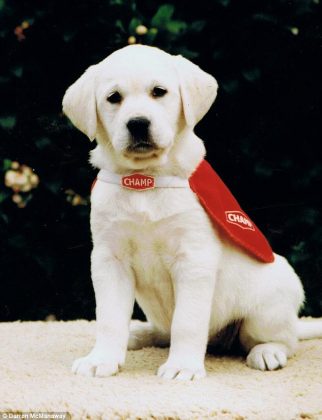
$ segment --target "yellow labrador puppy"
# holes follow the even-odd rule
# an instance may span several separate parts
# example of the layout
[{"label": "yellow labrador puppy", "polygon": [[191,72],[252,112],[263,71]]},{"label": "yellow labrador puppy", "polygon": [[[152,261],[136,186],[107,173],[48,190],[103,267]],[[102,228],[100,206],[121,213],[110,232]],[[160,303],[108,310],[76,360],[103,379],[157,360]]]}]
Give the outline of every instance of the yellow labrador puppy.
[{"label": "yellow labrador puppy", "polygon": [[[103,377],[115,374],[124,363],[127,350],[156,345],[170,345],[168,360],[158,369],[158,375],[165,378],[190,379],[205,377],[204,360],[207,344],[212,342],[221,330],[236,320],[240,320],[239,340],[248,353],[247,366],[262,370],[272,370],[286,366],[287,358],[294,353],[298,339],[322,335],[322,323],[306,324],[298,320],[297,313],[305,298],[300,280],[283,256],[275,255],[274,263],[266,264],[257,261],[241,249],[232,245],[219,235],[187,181],[205,155],[204,143],[192,131],[208,110],[216,97],[217,84],[214,78],[189,61],[180,56],[172,56],[154,47],[135,45],[117,51],[98,64],[90,67],[66,92],[63,101],[63,111],[78,128],[92,140],[97,139],[97,146],[91,154],[91,163],[101,170],[92,193],[91,224],[93,241],[92,264],[92,278],[96,296],[97,334],[95,347],[88,355],[75,361],[72,370],[77,374]],[[129,327],[135,298],[149,321]],[[150,176],[156,177],[156,188],[149,189]],[[135,183],[144,187],[144,192],[133,189]],[[130,175],[138,172],[144,175],[132,179]]]}]

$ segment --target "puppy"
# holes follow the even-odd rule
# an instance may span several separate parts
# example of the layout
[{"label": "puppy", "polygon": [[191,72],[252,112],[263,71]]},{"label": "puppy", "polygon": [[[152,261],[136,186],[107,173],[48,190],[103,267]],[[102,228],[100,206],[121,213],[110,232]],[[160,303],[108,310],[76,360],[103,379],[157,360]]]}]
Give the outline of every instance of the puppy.
[{"label": "puppy", "polygon": [[[194,127],[205,115],[216,97],[217,84],[214,78],[189,61],[180,56],[172,56],[154,47],[135,45],[118,50],[96,65],[91,66],[66,92],[63,101],[63,110],[76,127],[98,144],[91,154],[91,163],[101,170],[92,192],[91,223],[93,249],[91,258],[92,276],[96,299],[97,333],[95,346],[88,355],[75,361],[72,368],[73,372],[82,375],[103,377],[115,374],[124,363],[127,349],[136,349],[148,346],[170,346],[168,359],[158,370],[159,377],[189,380],[206,376],[204,361],[207,345],[215,340],[219,332],[233,322],[239,322],[239,340],[248,355],[246,362],[252,369],[273,370],[285,366],[288,358],[294,353],[298,339],[322,336],[322,323],[307,324],[298,320],[297,314],[304,300],[303,288],[299,279],[284,257],[274,254],[274,262],[262,263],[223,236],[215,225],[188,184],[189,179],[205,156],[204,144],[193,132]],[[149,321],[136,324],[131,331],[130,322],[135,298]],[[160,184],[150,188],[155,179]]]}]

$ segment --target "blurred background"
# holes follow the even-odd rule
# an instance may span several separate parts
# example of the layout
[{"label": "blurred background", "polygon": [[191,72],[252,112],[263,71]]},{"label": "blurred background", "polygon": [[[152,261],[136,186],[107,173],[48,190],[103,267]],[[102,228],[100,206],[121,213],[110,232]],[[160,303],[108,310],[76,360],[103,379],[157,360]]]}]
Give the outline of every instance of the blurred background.
[{"label": "blurred background", "polygon": [[[308,297],[302,314],[322,316],[322,277],[321,168],[320,150],[321,136],[322,18],[320,0],[200,0],[196,2],[147,0],[27,0],[0,0],[0,245],[0,321],[20,320],[93,318],[95,305],[89,267],[91,244],[89,225],[89,193],[96,171],[88,164],[88,154],[93,145],[66,120],[61,111],[61,101],[66,88],[79,77],[88,66],[98,62],[116,49],[132,43],[140,43],[158,46],[171,53],[184,55],[218,78],[220,89],[215,105],[195,130],[206,142],[208,159],[238,199],[244,209],[268,237],[275,251],[286,256],[300,275]],[[134,316],[142,317],[137,307]]]}]

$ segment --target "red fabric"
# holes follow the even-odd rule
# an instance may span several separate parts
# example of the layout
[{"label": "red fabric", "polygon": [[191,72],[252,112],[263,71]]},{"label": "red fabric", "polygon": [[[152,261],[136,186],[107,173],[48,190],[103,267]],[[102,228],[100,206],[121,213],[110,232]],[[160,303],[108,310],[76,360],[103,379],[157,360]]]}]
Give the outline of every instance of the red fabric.
[{"label": "red fabric", "polygon": [[221,228],[232,241],[243,248],[250,254],[262,262],[269,263],[274,261],[274,257],[273,252],[266,238],[241,208],[232,194],[214,170],[206,160],[203,160],[189,180],[191,189],[195,192],[198,197],[200,202],[207,212],[212,221]]}]

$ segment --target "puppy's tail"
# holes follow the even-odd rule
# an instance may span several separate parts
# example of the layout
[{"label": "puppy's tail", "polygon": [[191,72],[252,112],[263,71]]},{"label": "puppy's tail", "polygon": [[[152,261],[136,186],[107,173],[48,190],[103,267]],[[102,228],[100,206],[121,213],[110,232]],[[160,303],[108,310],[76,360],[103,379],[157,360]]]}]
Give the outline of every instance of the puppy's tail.
[{"label": "puppy's tail", "polygon": [[322,319],[313,319],[303,320],[299,319],[297,327],[298,327],[298,332],[297,334],[299,339],[302,340],[318,338],[322,338]]}]

